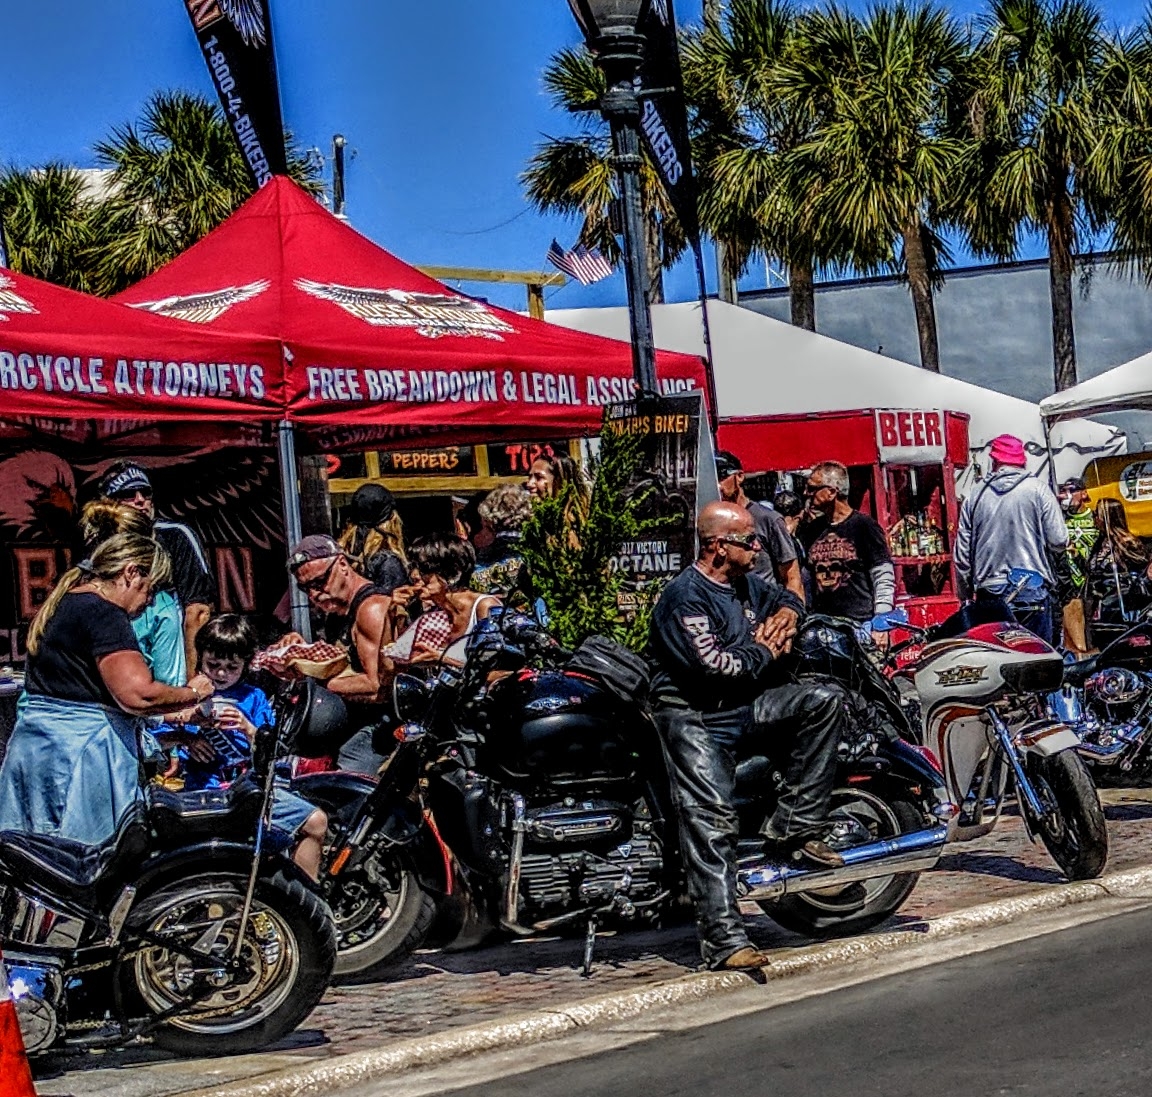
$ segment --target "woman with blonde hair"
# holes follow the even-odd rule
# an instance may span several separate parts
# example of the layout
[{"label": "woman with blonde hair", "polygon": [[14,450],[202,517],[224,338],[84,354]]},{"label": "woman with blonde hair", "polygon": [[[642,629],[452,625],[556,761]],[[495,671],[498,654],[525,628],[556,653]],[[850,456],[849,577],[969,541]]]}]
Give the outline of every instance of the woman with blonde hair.
[{"label": "woman with blonde hair", "polygon": [[0,771],[0,828],[54,836],[96,846],[111,837],[124,813],[139,796],[140,716],[170,712],[202,701],[213,693],[213,685],[199,674],[185,687],[156,682],[143,659],[130,620],[147,606],[154,586],[162,586],[170,577],[169,557],[155,540],[135,534],[115,534],[62,576],[34,619],[27,638],[26,702],[19,714]]},{"label": "woman with blonde hair", "polygon": [[403,524],[391,492],[380,484],[363,484],[353,495],[349,509],[349,522],[337,541],[357,570],[385,594],[408,582],[408,565],[403,542]]},{"label": "woman with blonde hair", "polygon": [[[168,584],[161,590],[154,590],[152,600],[139,615],[132,619],[132,626],[145,661],[156,680],[169,685],[183,685],[188,679],[184,627],[184,610],[175,592]],[[86,555],[90,556],[99,544],[120,532],[144,537],[151,537],[151,524],[146,514],[134,507],[107,499],[97,499],[86,504],[81,513],[79,528]]]}]

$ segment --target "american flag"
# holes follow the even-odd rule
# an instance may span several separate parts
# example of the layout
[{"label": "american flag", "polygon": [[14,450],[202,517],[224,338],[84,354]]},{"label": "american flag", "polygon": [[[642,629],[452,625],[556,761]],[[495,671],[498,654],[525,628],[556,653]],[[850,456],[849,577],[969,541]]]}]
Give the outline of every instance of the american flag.
[{"label": "american flag", "polygon": [[558,269],[578,280],[583,285],[590,285],[611,275],[613,271],[612,265],[595,249],[590,250],[579,244],[569,251],[565,251],[554,238],[547,254],[547,260]]}]

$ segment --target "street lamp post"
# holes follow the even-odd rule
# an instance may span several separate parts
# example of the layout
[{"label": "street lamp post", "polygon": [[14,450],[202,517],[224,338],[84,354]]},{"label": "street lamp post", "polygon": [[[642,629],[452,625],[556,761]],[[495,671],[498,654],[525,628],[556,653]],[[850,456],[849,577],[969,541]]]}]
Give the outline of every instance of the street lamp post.
[{"label": "street lamp post", "polygon": [[640,18],[649,0],[568,0],[571,8],[606,79],[607,89],[599,104],[602,114],[610,124],[614,154],[611,160],[619,178],[634,376],[641,395],[657,393],[654,340],[649,302],[649,284],[644,248],[644,230],[640,188],[641,163],[639,133],[640,105],[634,82],[643,56],[644,39],[638,32]]}]

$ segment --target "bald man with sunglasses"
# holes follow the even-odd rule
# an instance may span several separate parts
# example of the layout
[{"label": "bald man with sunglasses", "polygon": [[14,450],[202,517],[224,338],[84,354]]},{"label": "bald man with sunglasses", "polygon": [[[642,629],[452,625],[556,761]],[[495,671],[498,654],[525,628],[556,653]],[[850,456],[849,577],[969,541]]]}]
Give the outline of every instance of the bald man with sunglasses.
[{"label": "bald man with sunglasses", "polygon": [[698,516],[699,558],[664,588],[653,614],[649,651],[657,667],[652,689],[654,715],[665,749],[678,813],[689,891],[696,909],[703,959],[712,969],[741,970],[766,966],[770,957],[749,943],[736,898],[738,823],[734,802],[736,762],[741,758],[764,752],[782,761],[786,786],[774,811],[761,828],[767,852],[783,860],[798,859],[819,867],[839,867],[844,859],[824,841],[845,710],[843,689],[834,683],[793,683],[779,661],[788,653],[805,605],[794,593],[752,574],[759,548],[752,515],[738,503],[709,503]]}]

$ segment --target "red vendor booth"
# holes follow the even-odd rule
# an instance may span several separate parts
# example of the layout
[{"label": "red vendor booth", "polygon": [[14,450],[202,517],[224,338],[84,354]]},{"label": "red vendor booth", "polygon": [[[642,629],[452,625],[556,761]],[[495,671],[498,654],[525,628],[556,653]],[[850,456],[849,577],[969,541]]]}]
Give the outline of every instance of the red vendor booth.
[{"label": "red vendor booth", "polygon": [[796,473],[825,460],[837,460],[850,467],[850,502],[855,508],[872,515],[885,530],[895,566],[897,603],[907,606],[913,624],[932,624],[944,619],[959,606],[951,552],[959,517],[955,489],[956,471],[968,464],[968,414],[928,409],[867,409],[722,420],[719,431],[719,446],[738,455],[748,472]]}]

